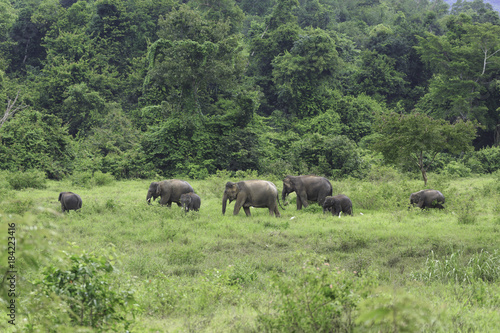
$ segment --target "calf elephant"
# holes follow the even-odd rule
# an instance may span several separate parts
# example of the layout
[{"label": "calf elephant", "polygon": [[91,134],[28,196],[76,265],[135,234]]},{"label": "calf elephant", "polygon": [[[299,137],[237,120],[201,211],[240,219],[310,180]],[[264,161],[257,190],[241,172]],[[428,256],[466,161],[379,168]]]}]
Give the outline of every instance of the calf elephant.
[{"label": "calf elephant", "polygon": [[222,213],[224,216],[226,209],[226,205],[228,198],[230,203],[235,200],[233,215],[237,215],[242,207],[244,210],[247,216],[251,216],[250,207],[263,208],[267,207],[271,216],[274,214],[276,217],[280,217],[280,213],[278,209],[279,198],[279,193],[275,185],[271,182],[263,180],[249,180],[245,181],[241,181],[236,183],[232,182],[227,182],[226,184],[222,202]]},{"label": "calf elephant", "polygon": [[171,179],[158,182],[152,182],[149,187],[147,195],[147,201],[149,205],[151,202],[151,198],[153,198],[153,202],[157,197],[161,197],[160,202],[161,205],[167,205],[169,208],[174,201],[179,206],[181,206],[180,198],[182,194],[191,192],[195,192],[194,191],[191,185],[187,182],[182,180],[174,179]]},{"label": "calf elephant", "polygon": [[286,197],[289,193],[296,192],[297,198],[296,205],[297,203],[297,211],[309,205],[308,201],[316,201],[322,206],[326,197],[332,195],[332,186],[329,180],[323,177],[311,175],[293,176],[288,175],[283,180],[282,201],[285,202]]},{"label": "calf elephant", "polygon": [[181,195],[180,200],[182,206],[187,213],[190,210],[198,211],[201,205],[201,199],[198,195],[193,192],[188,192],[190,193],[185,193]]},{"label": "calf elephant", "polygon": [[323,204],[323,212],[331,211],[332,215],[340,217],[341,213],[350,214],[352,217],[353,213],[352,206],[352,202],[348,196],[340,194],[333,196],[327,196]]},{"label": "calf elephant", "polygon": [[445,198],[443,194],[439,191],[430,189],[425,189],[427,190],[423,190],[410,194],[410,206],[416,206],[422,209],[427,208],[437,208],[442,209],[445,207],[441,204],[445,204]]},{"label": "calf elephant", "polygon": [[61,202],[61,208],[63,213],[66,211],[72,210],[76,210],[81,209],[82,205],[82,200],[80,196],[79,195],[72,192],[61,192],[59,195],[59,199],[57,200]]}]

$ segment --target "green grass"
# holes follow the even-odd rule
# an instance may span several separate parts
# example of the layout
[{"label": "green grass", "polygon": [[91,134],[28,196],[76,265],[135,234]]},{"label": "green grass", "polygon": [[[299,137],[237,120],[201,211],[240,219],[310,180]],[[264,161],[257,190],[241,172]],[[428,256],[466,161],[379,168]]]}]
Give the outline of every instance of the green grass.
[{"label": "green grass", "polygon": [[[28,218],[31,232],[18,230],[36,238],[32,229],[43,230],[37,244],[41,267],[56,263],[61,249],[74,254],[83,251],[106,254],[113,249],[118,257],[114,282],[118,289],[128,289],[134,293],[137,312],[132,331],[141,332],[157,331],[166,332],[204,331],[209,332],[260,332],[289,321],[281,309],[286,308],[307,318],[305,308],[317,301],[307,298],[310,275],[304,275],[303,264],[315,259],[319,268],[328,270],[322,283],[327,286],[333,281],[349,281],[356,299],[351,310],[342,312],[334,321],[340,331],[346,330],[345,322],[353,322],[350,327],[359,331],[395,331],[413,327],[430,332],[471,331],[497,332],[500,325],[499,269],[490,266],[498,264],[500,231],[500,187],[495,177],[447,179],[435,175],[433,186],[446,195],[446,209],[423,211],[408,208],[409,194],[422,188],[422,182],[399,177],[394,181],[369,181],[349,180],[332,183],[335,193],[347,194],[353,200],[354,216],[340,218],[322,214],[322,209],[316,203],[301,211],[295,211],[295,194],[279,219],[269,216],[267,209],[252,209],[252,216],[247,218],[242,210],[238,216],[232,216],[232,202],[225,217],[221,215],[222,193],[226,181],[232,180],[224,176],[202,180],[188,180],[202,199],[201,211],[185,213],[175,205],[171,208],[146,204],[146,193],[151,180],[138,180],[107,182],[102,186],[75,187],[71,181],[47,181],[46,188],[15,190],[0,188],[0,220],[18,218],[21,224]],[[51,315],[39,309],[35,299],[24,296],[27,313],[19,313],[17,329],[25,324],[21,318],[30,318],[31,329],[42,331]],[[73,191],[83,198],[83,208],[78,212],[60,213],[58,194],[62,191]],[[21,275],[26,282],[40,279],[42,268],[25,264]],[[468,278],[463,282],[445,278],[453,268]],[[285,295],[285,288],[293,288],[296,298]],[[13,329],[3,320],[0,329]],[[282,188],[279,179],[269,179]],[[336,301],[345,305],[347,301],[342,298]]]}]

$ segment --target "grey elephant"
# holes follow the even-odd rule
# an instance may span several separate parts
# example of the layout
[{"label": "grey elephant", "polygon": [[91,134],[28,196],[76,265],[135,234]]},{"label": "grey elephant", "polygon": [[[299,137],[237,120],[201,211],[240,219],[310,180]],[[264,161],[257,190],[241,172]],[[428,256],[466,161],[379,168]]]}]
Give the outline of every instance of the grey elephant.
[{"label": "grey elephant", "polygon": [[431,189],[423,190],[410,194],[410,206],[416,206],[422,209],[427,208],[437,208],[442,209],[444,208],[443,204],[445,203],[445,197],[440,191]]},{"label": "grey elephant", "polygon": [[263,208],[268,208],[271,216],[274,214],[277,218],[281,216],[278,209],[279,198],[279,192],[275,185],[271,182],[263,180],[246,180],[248,181],[232,182],[227,182],[226,184],[222,202],[222,214],[225,215],[227,199],[230,203],[235,200],[233,215],[237,215],[242,207],[243,208],[247,216],[251,216],[250,207]]},{"label": "grey elephant", "polygon": [[201,199],[198,195],[193,192],[188,192],[190,193],[185,193],[181,195],[180,200],[182,206],[187,213],[190,210],[198,211],[201,205]]},{"label": "grey elephant", "polygon": [[181,206],[180,198],[182,194],[191,192],[195,192],[194,191],[191,185],[187,182],[182,180],[174,179],[171,179],[158,182],[152,182],[149,187],[147,194],[147,201],[149,205],[151,202],[151,198],[153,198],[153,202],[157,197],[161,197],[160,202],[161,205],[167,205],[169,208],[174,201],[179,206]]},{"label": "grey elephant", "polygon": [[293,176],[288,175],[283,180],[282,201],[285,202],[286,196],[292,192],[296,192],[297,198],[296,202],[297,206],[297,211],[308,206],[310,201],[317,201],[321,207],[326,197],[332,195],[332,186],[329,180],[323,177],[311,175]]},{"label": "grey elephant", "polygon": [[342,194],[332,196],[327,196],[323,204],[323,212],[331,211],[332,215],[340,217],[341,213],[348,214],[352,216],[353,215],[352,202],[348,196]]},{"label": "grey elephant", "polygon": [[76,210],[81,209],[82,205],[82,201],[81,197],[77,194],[72,192],[62,192],[59,194],[59,198],[58,200],[61,204],[61,208],[63,213],[66,211],[72,210]]}]

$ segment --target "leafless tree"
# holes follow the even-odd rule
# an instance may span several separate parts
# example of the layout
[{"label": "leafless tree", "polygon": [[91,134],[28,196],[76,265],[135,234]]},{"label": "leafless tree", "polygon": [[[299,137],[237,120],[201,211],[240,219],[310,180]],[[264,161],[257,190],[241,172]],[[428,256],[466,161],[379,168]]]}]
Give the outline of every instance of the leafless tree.
[{"label": "leafless tree", "polygon": [[15,113],[27,107],[28,106],[23,103],[21,103],[21,105],[16,106],[20,92],[20,90],[19,89],[13,101],[9,98],[7,102],[7,107],[5,112],[3,116],[0,120],[0,128],[1,128],[8,118],[12,117]]}]

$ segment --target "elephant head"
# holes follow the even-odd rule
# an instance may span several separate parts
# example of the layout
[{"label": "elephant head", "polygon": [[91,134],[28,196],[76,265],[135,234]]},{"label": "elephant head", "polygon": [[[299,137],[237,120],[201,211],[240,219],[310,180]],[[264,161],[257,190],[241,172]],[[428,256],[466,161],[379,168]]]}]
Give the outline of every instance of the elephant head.
[{"label": "elephant head", "polygon": [[224,215],[226,210],[227,200],[229,200],[229,203],[236,199],[240,189],[239,188],[237,183],[231,182],[227,182],[223,196],[222,209],[222,214]]},{"label": "elephant head", "polygon": [[151,198],[153,198],[153,202],[157,197],[159,197],[161,193],[160,190],[159,182],[152,182],[149,187],[147,194],[147,200],[148,204],[151,204]]},{"label": "elephant head", "polygon": [[294,181],[291,176],[286,176],[283,180],[282,200],[285,206],[289,204],[285,200],[288,194],[294,192],[295,190],[295,186]]}]

